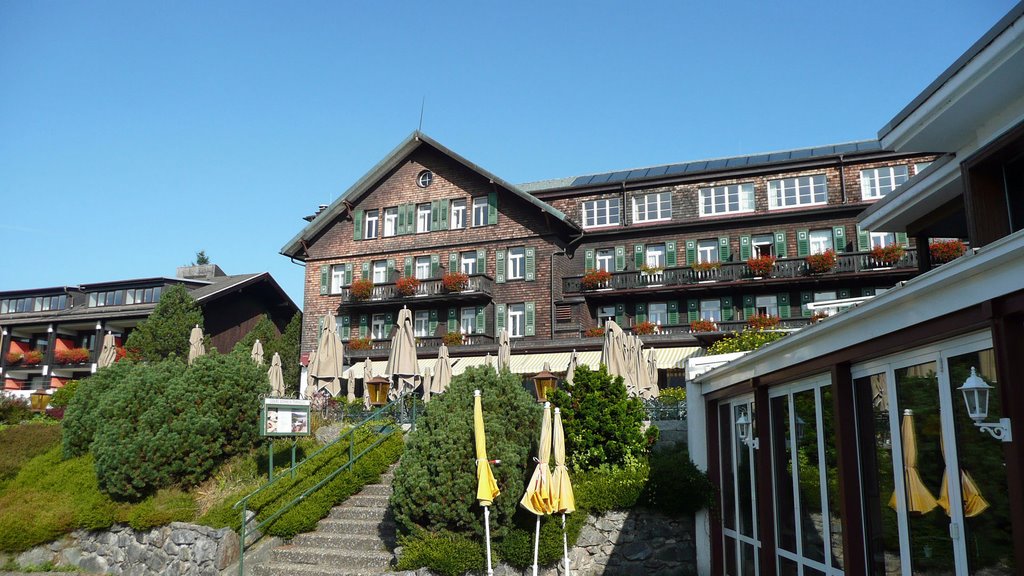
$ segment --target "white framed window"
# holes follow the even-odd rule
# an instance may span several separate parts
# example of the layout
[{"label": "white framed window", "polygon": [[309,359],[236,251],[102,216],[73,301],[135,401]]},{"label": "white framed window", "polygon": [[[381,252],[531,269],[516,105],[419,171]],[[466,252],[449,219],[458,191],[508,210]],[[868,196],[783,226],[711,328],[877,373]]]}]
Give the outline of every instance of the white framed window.
[{"label": "white framed window", "polygon": [[833,249],[833,240],[831,228],[826,230],[813,230],[809,232],[809,248],[810,254],[821,254],[828,250]]},{"label": "white framed window", "polygon": [[908,179],[908,166],[904,165],[890,166],[861,170],[861,182],[862,198],[867,199],[873,199],[880,198],[891,192]]},{"label": "white framed window", "polygon": [[330,292],[334,294],[341,292],[341,287],[345,285],[344,279],[345,279],[345,264],[336,264],[331,267],[331,277]]},{"label": "white framed window", "polygon": [[477,274],[477,254],[474,250],[469,252],[464,252],[460,253],[460,271],[465,274]]},{"label": "white framed window", "polygon": [[449,229],[461,229],[466,227],[466,199],[457,199],[451,201],[450,213]]},{"label": "white framed window", "polygon": [[424,280],[429,279],[431,274],[431,262],[429,256],[418,256],[415,260],[415,276],[417,279]]},{"label": "white framed window", "polygon": [[709,216],[723,214],[749,212],[754,211],[754,183],[743,183],[732,185],[702,188],[699,189],[699,196],[700,216]]},{"label": "white framed window", "polygon": [[671,192],[667,192],[652,193],[633,197],[632,201],[633,205],[633,222],[638,223],[666,220],[671,218],[672,209],[671,204]]},{"label": "white framed window", "polygon": [[363,239],[372,239],[377,238],[378,234],[379,211],[375,209],[373,210],[368,210],[365,214],[365,221]]},{"label": "white framed window", "polygon": [[488,198],[485,196],[473,197],[472,208],[472,227],[479,227],[487,225],[488,221]]},{"label": "white framed window", "polygon": [[929,166],[930,166],[931,162],[922,162],[914,164],[914,173],[915,175],[919,174],[923,171]]},{"label": "white framed window", "polygon": [[619,198],[610,198],[606,199],[582,202],[583,227],[595,227],[615,225],[620,224],[620,205]]},{"label": "white framed window", "polygon": [[430,336],[429,329],[429,311],[425,310],[421,310],[414,313],[414,337],[421,338]]},{"label": "white framed window", "polygon": [[510,338],[523,337],[525,333],[525,303],[519,303],[517,304],[509,304],[507,307],[507,323],[508,335]]},{"label": "white framed window", "polygon": [[597,270],[601,270],[611,272],[614,270],[614,249],[600,249],[596,251],[595,266]]},{"label": "white framed window", "polygon": [[416,212],[416,233],[425,233],[430,231],[431,217],[431,205],[427,203],[417,205]]},{"label": "white framed window", "polygon": [[613,304],[608,306],[601,306],[597,308],[597,318],[599,327],[604,327],[607,321],[614,321],[616,317],[616,308]]},{"label": "white framed window", "polygon": [[665,244],[647,244],[645,250],[645,261],[647,267],[654,268],[664,268],[666,261],[666,248]]},{"label": "white framed window", "polygon": [[777,209],[800,206],[823,204],[827,203],[827,183],[825,174],[773,180],[768,181],[768,189],[769,209]]},{"label": "white framed window", "polygon": [[525,247],[514,247],[508,249],[507,256],[507,280],[522,279],[525,277]]},{"label": "white framed window", "polygon": [[704,263],[719,262],[719,242],[715,239],[698,240],[697,262]]},{"label": "white framed window", "polygon": [[385,260],[378,260],[373,262],[372,267],[372,280],[374,284],[386,283],[388,281],[387,274],[387,264]]},{"label": "white framed window", "polygon": [[757,314],[773,316],[779,316],[778,303],[776,295],[769,295],[767,296],[757,296],[755,303]]},{"label": "white framed window", "polygon": [[752,239],[754,257],[759,257],[774,256],[774,235],[771,234],[754,235]]},{"label": "white framed window", "polygon": [[699,309],[700,319],[709,321],[718,322],[722,321],[722,316],[721,301],[717,299],[709,299],[707,300],[701,300],[699,304]]},{"label": "white framed window", "polygon": [[388,331],[385,314],[372,314],[371,333],[371,337],[374,339],[385,339],[388,335]]},{"label": "white framed window", "polygon": [[668,316],[667,303],[663,302],[652,302],[648,304],[648,321],[658,326],[662,326],[668,324]]},{"label": "white framed window", "polygon": [[397,232],[398,207],[393,207],[384,209],[384,223],[383,236],[386,237],[395,236]]},{"label": "white framed window", "polygon": [[462,307],[460,313],[460,332],[463,334],[474,334],[476,327],[476,307]]},{"label": "white framed window", "polygon": [[895,235],[893,233],[877,232],[870,232],[870,247],[873,249],[879,247],[883,248],[892,245],[896,243]]},{"label": "white framed window", "polygon": [[[814,292],[812,296],[812,301],[815,302],[829,301],[838,299],[837,291],[822,291],[820,292]],[[817,312],[832,315],[838,311],[834,308],[828,308],[815,311]]]}]

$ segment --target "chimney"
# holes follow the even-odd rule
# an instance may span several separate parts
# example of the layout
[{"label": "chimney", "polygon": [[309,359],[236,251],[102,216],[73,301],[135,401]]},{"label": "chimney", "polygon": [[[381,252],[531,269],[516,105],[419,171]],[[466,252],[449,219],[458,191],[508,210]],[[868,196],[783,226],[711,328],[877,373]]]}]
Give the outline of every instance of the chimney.
[{"label": "chimney", "polygon": [[314,214],[303,217],[307,222],[311,222],[324,211],[328,208],[328,204],[320,204],[317,210]]},{"label": "chimney", "polygon": [[177,267],[176,278],[191,280],[202,280],[211,281],[218,277],[222,277],[226,275],[223,270],[214,264],[208,264],[204,265],[198,265]]}]

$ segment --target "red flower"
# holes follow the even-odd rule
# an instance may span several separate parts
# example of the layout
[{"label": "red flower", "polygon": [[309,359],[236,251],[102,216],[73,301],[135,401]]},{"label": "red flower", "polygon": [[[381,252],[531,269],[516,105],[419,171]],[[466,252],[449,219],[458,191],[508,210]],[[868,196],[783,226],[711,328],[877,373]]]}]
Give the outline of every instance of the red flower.
[{"label": "red flower", "polygon": [[75,348],[73,349],[57,350],[55,353],[55,361],[59,364],[79,364],[88,362],[90,358],[90,353],[88,349],[84,348]]},{"label": "red flower", "polygon": [[447,346],[459,346],[464,344],[464,336],[461,332],[447,332],[442,338],[443,343]]},{"label": "red flower", "polygon": [[690,323],[690,328],[691,332],[713,332],[718,331],[718,327],[713,321],[709,320],[698,320]]},{"label": "red flower", "polygon": [[819,254],[813,254],[806,257],[808,268],[811,273],[824,273],[829,272],[836,266],[836,254],[833,249],[829,249],[824,252]]},{"label": "red flower", "polygon": [[372,294],[374,285],[370,280],[362,279],[358,279],[353,281],[350,287],[350,298],[355,301],[366,300],[370,298]]},{"label": "red flower", "polygon": [[904,248],[897,244],[891,244],[884,247],[875,247],[871,252],[871,256],[877,263],[888,266],[896,264],[903,256],[905,252]]},{"label": "red flower", "polygon": [[585,337],[600,337],[604,336],[605,329],[600,327],[593,327],[595,328],[590,328],[585,331],[584,334]]},{"label": "red flower", "polygon": [[753,276],[770,276],[776,262],[776,257],[768,255],[770,256],[762,256],[748,259],[746,263]]},{"label": "red flower", "polygon": [[649,321],[645,321],[637,324],[633,326],[633,330],[634,334],[639,335],[645,335],[654,334],[658,329],[657,325]]},{"label": "red flower", "polygon": [[966,251],[966,245],[959,240],[939,240],[930,243],[929,248],[932,261],[937,264],[945,263],[953,260],[963,255]]},{"label": "red flower", "polygon": [[373,347],[370,338],[352,338],[349,342],[349,349],[353,351],[365,350],[369,350]]},{"label": "red flower", "polygon": [[581,281],[582,288],[586,290],[596,289],[606,287],[612,276],[610,272],[602,269],[596,269],[588,272],[584,275]]},{"label": "red flower", "polygon": [[762,330],[773,329],[777,327],[780,321],[780,317],[764,314],[755,314],[747,320],[747,326],[753,329]]},{"label": "red flower", "polygon": [[449,292],[458,292],[464,290],[468,286],[469,276],[466,274],[459,272],[450,272],[452,273],[445,274],[442,279],[442,285],[445,290]]},{"label": "red flower", "polygon": [[401,277],[396,282],[396,289],[402,296],[411,296],[415,295],[420,285],[420,281],[415,277]]}]

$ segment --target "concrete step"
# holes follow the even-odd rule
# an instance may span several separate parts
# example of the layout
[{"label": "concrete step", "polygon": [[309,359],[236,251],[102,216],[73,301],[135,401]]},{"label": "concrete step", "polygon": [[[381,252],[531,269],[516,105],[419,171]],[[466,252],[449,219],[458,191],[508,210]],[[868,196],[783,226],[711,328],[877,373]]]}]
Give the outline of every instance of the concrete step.
[{"label": "concrete step", "polygon": [[359,494],[360,495],[387,496],[391,496],[393,490],[391,484],[371,484],[363,487]]},{"label": "concrete step", "polygon": [[363,570],[373,568],[385,569],[389,567],[394,556],[390,551],[374,550],[326,550],[318,547],[290,545],[274,549],[271,556],[271,562],[285,562],[299,564],[326,566],[345,569],[351,568]]},{"label": "concrete step", "polygon": [[383,571],[379,568],[360,569],[325,566],[302,565],[283,562],[267,562],[269,563],[253,567],[252,576],[379,576]]},{"label": "concrete step", "polygon": [[294,546],[339,550],[359,550],[372,551],[377,550],[384,551],[386,544],[394,545],[394,534],[346,534],[313,532],[298,535],[290,541]]},{"label": "concrete step", "polygon": [[353,506],[358,507],[373,507],[388,508],[389,496],[373,495],[365,495],[361,493],[351,496],[342,506],[349,507]]},{"label": "concrete step", "polygon": [[384,520],[388,515],[388,509],[379,507],[352,507],[340,506],[332,509],[328,514],[327,518],[343,520]]},{"label": "concrete step", "polygon": [[381,521],[375,520],[366,520],[325,518],[320,520],[316,532],[320,533],[339,534],[365,534],[370,535],[381,534],[392,535],[395,531],[395,526],[393,522],[388,520]]}]

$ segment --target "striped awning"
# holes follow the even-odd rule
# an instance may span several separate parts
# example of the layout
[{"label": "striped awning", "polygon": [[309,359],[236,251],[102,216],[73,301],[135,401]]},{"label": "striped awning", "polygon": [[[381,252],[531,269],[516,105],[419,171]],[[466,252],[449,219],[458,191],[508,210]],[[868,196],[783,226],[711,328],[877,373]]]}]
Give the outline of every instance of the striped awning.
[{"label": "striped awning", "polygon": [[698,347],[675,347],[671,348],[657,348],[655,353],[659,369],[685,369],[685,365],[688,358],[702,355],[702,348]]}]

